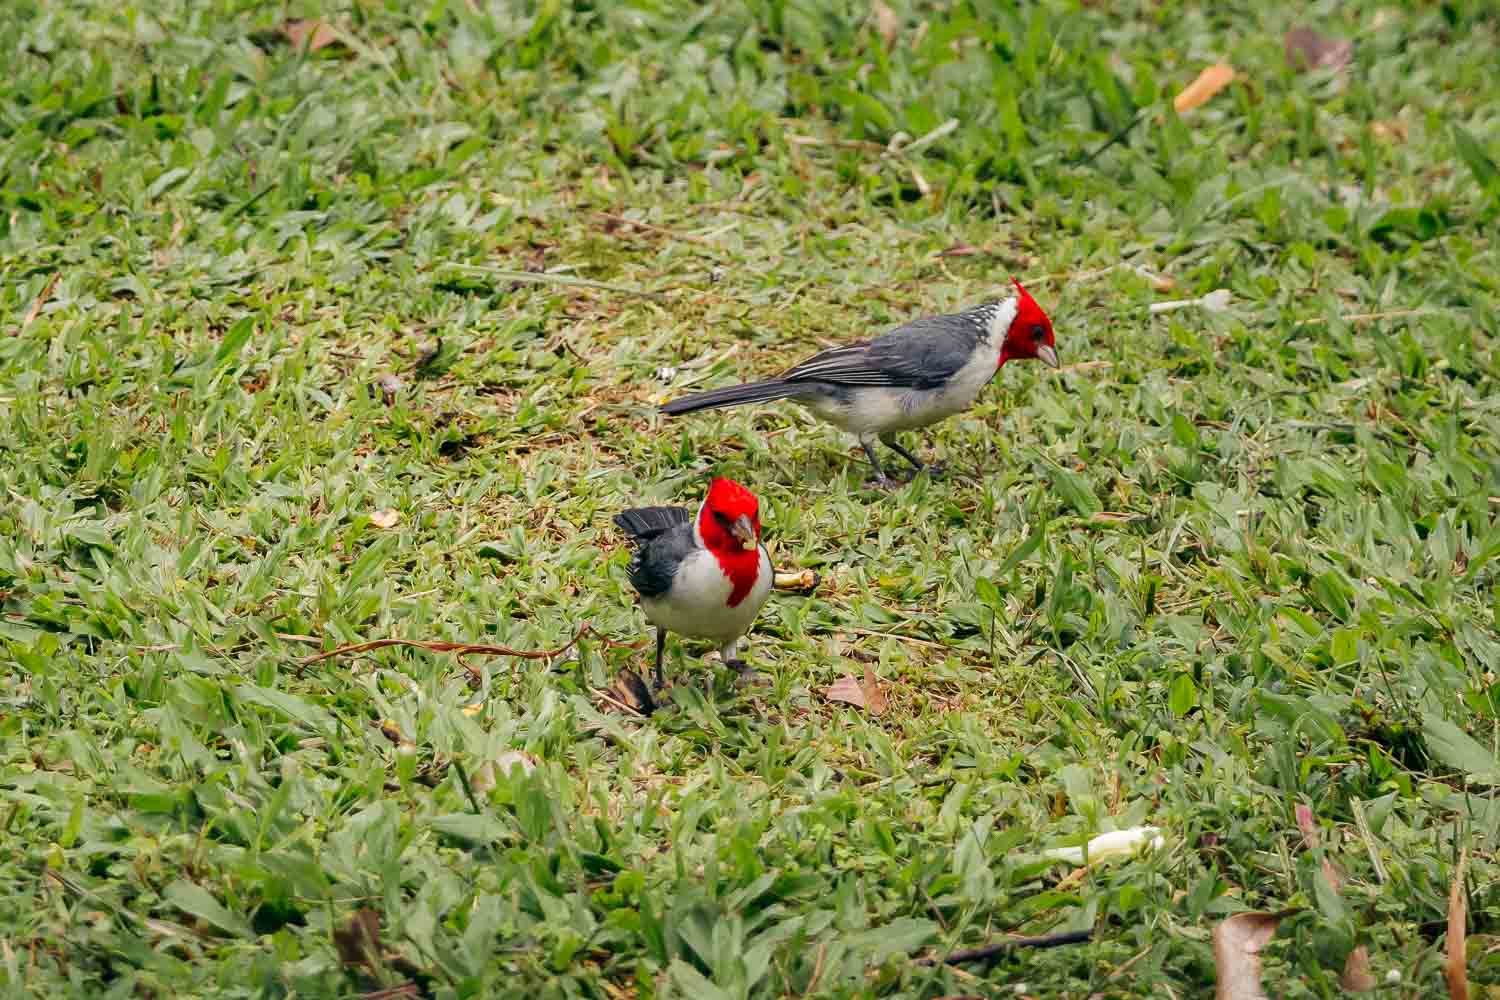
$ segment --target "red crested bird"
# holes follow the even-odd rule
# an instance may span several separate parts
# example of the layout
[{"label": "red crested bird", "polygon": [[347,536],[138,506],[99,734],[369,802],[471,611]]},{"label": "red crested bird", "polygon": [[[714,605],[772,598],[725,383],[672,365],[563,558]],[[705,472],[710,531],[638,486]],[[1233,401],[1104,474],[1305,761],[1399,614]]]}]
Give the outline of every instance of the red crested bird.
[{"label": "red crested bird", "polygon": [[698,393],[667,402],[660,409],[668,415],[785,399],[801,403],[819,417],[856,436],[874,468],[876,481],[882,486],[890,484],[873,446],[878,438],[920,472],[925,465],[895,439],[896,432],[925,427],[967,409],[1007,360],[1039,359],[1054,368],[1059,366],[1051,320],[1019,282],[1012,278],[1017,293],[1003,300],[982,304],[957,313],[914,320],[872,340],[824,350],[772,379]]},{"label": "red crested bird", "polygon": [[616,515],[614,521],[637,547],[626,571],[648,619],[657,626],[654,678],[657,689],[663,686],[662,667],[667,631],[718,642],[724,661],[744,673],[748,665],[735,656],[739,639],[747,632],[772,589],[774,575],[768,552],[760,540],[759,502],[754,494],[733,479],[714,479],[696,516],[690,509],[666,506],[631,509]]}]

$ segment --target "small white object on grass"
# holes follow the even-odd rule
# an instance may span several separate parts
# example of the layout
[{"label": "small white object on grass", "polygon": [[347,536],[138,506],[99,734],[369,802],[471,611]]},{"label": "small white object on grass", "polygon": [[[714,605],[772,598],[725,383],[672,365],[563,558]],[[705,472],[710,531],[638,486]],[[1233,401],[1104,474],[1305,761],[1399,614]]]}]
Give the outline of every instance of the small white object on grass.
[{"label": "small white object on grass", "polygon": [[1102,834],[1091,839],[1086,846],[1054,848],[1042,852],[1042,857],[1077,864],[1085,863],[1085,857],[1090,864],[1109,858],[1136,853],[1144,848],[1160,849],[1165,842],[1159,828],[1152,826],[1142,826]]},{"label": "small white object on grass", "polygon": [[1228,308],[1232,299],[1229,289],[1217,289],[1198,298],[1151,303],[1148,308],[1151,315],[1194,306],[1200,307],[1210,312],[1222,312]]}]

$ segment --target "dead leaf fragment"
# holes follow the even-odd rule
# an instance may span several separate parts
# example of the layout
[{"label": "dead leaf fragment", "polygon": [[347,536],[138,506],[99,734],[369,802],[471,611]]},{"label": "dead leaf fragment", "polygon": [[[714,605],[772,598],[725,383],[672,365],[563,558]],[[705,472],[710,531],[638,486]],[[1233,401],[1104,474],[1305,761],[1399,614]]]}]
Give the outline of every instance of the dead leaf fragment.
[{"label": "dead leaf fragment", "polygon": [[400,520],[400,512],[393,509],[384,509],[374,512],[370,517],[370,522],[378,528],[387,529],[394,527]]},{"label": "dead leaf fragment", "polygon": [[1212,939],[1217,981],[1215,995],[1216,1000],[1267,1000],[1261,986],[1261,951],[1273,936],[1280,922],[1296,910],[1285,910],[1276,913],[1246,912],[1233,915],[1217,924],[1212,933]]},{"label": "dead leaf fragment", "polygon": [[638,673],[628,668],[621,671],[609,688],[597,694],[606,709],[612,709],[618,713],[640,716],[647,716],[653,713],[657,706],[649,686]]},{"label": "dead leaf fragment", "polygon": [[870,666],[865,666],[862,680],[852,675],[845,675],[825,690],[824,694],[829,700],[850,704],[862,709],[872,716],[878,716],[884,713],[887,707],[885,695]]},{"label": "dead leaf fragment", "polygon": [[283,25],[282,30],[290,43],[299,50],[304,49],[315,52],[334,44],[341,44],[340,34],[327,23],[319,19],[289,20]]},{"label": "dead leaf fragment", "polygon": [[1455,871],[1449,898],[1446,941],[1446,956],[1444,976],[1448,988],[1449,1000],[1468,1000],[1469,995],[1466,965],[1466,892],[1464,887],[1468,850],[1467,846],[1462,849]]},{"label": "dead leaf fragment", "polygon": [[415,744],[404,736],[395,722],[388,719],[379,721],[378,727],[381,733],[387,740],[401,749],[410,750],[415,748]]},{"label": "dead leaf fragment", "polygon": [[1207,67],[1201,71],[1197,78],[1175,97],[1173,106],[1179,115],[1204,104],[1233,81],[1235,74],[1233,67],[1226,63],[1218,63]]},{"label": "dead leaf fragment", "polygon": [[900,22],[899,18],[892,9],[880,0],[874,0],[871,9],[876,31],[880,36],[887,49],[891,48],[900,29]]},{"label": "dead leaf fragment", "polygon": [[1294,69],[1300,71],[1315,69],[1344,69],[1352,58],[1353,40],[1324,36],[1309,27],[1299,26],[1287,31],[1284,37],[1284,49],[1287,62]]},{"label": "dead leaf fragment", "polygon": [[349,968],[364,966],[374,972],[380,965],[380,918],[376,911],[369,909],[360,909],[354,913],[345,925],[334,929],[333,936],[335,947],[343,964]]}]

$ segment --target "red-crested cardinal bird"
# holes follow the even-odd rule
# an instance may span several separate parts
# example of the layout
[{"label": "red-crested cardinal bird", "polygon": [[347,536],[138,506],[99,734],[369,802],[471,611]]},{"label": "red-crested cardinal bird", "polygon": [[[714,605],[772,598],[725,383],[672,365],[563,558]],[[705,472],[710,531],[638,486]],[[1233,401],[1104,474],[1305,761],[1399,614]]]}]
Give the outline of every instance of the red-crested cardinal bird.
[{"label": "red-crested cardinal bird", "polygon": [[654,676],[657,689],[663,686],[662,668],[667,631],[719,643],[723,660],[743,673],[748,666],[736,656],[738,641],[749,629],[772,589],[774,573],[768,553],[760,538],[759,503],[754,494],[733,479],[715,478],[697,514],[685,508],[661,506],[632,509],[616,515],[613,522],[638,546],[626,571],[648,619],[657,626]]},{"label": "red-crested cardinal bird", "polygon": [[1017,293],[1003,300],[979,305],[957,313],[914,320],[875,339],[825,350],[771,379],[699,393],[668,402],[660,408],[667,415],[784,399],[801,403],[819,417],[857,436],[874,469],[876,481],[882,486],[890,484],[873,446],[877,438],[921,472],[924,463],[895,440],[895,432],[925,427],[967,409],[1007,360],[1039,359],[1054,368],[1059,365],[1051,320],[1019,282],[1012,278]]}]

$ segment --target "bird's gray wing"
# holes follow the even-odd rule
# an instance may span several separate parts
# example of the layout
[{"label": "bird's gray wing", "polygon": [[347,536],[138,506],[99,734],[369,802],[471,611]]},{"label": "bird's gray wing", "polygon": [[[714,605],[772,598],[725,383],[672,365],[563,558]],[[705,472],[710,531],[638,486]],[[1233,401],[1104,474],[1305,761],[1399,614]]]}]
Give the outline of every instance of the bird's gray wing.
[{"label": "bird's gray wing", "polygon": [[987,331],[986,320],[976,315],[979,309],[966,312],[914,320],[871,341],[826,350],[793,367],[780,377],[787,382],[820,382],[851,387],[879,387],[929,389],[944,385],[968,362]]},{"label": "bird's gray wing", "polygon": [[658,534],[641,544],[627,567],[627,575],[637,592],[644,597],[657,597],[668,592],[680,563],[698,548],[692,529],[691,521],[687,520]]}]

